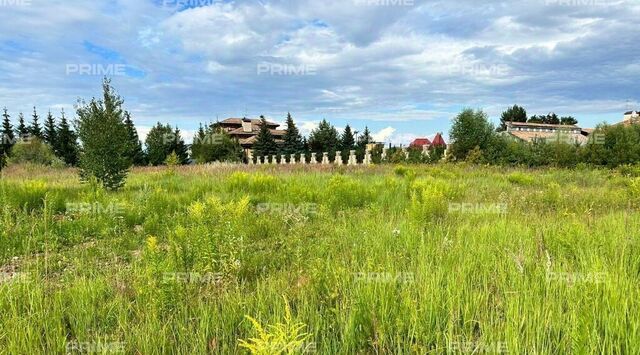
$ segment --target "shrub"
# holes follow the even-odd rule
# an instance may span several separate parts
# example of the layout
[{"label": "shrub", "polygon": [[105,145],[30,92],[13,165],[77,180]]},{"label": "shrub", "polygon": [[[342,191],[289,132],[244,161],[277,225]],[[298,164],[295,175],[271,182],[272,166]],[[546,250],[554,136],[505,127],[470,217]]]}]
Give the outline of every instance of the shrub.
[{"label": "shrub", "polygon": [[11,155],[9,159],[9,164],[20,164],[29,163],[48,166],[64,166],[64,163],[56,157],[51,147],[38,138],[34,138],[26,141],[22,141],[18,143],[12,148]]}]

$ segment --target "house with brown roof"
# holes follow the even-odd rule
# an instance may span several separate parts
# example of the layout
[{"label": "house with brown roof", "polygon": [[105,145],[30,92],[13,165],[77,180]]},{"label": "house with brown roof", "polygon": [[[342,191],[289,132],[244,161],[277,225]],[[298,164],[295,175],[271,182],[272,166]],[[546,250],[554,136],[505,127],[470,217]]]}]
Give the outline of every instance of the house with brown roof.
[{"label": "house with brown roof", "polygon": [[[261,119],[250,119],[245,117],[243,118],[228,118],[218,123],[219,128],[220,127],[233,138],[237,139],[244,150],[252,150],[261,126]],[[273,122],[267,121],[267,126],[277,144],[282,143],[286,130],[278,130],[279,124]]]},{"label": "house with brown roof", "polygon": [[537,142],[563,142],[571,144],[578,144],[583,145],[588,142],[589,129],[583,129],[575,125],[562,125],[524,122],[506,122],[507,129],[505,133],[519,140],[530,143]]}]

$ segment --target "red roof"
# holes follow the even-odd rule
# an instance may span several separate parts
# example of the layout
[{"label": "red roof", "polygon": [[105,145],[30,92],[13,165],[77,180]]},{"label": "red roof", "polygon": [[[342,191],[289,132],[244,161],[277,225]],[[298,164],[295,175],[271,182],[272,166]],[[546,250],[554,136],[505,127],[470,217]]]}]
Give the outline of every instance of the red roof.
[{"label": "red roof", "polygon": [[427,138],[416,138],[410,145],[410,147],[422,147],[426,145],[428,146],[431,145],[431,141]]},{"label": "red roof", "polygon": [[442,146],[446,147],[446,145],[447,145],[442,136],[439,132],[434,138],[432,144],[434,146]]}]

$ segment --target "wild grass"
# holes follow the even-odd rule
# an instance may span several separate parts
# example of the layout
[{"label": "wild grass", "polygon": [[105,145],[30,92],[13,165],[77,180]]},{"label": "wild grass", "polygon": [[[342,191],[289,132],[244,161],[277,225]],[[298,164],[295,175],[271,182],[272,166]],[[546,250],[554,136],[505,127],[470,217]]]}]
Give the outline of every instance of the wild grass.
[{"label": "wild grass", "polygon": [[[0,189],[0,354],[116,352],[151,354],[176,353],[421,353],[632,353],[640,347],[640,288],[640,211],[640,182],[625,170],[553,169],[531,170],[463,165],[352,168],[315,166],[247,167],[220,164],[176,169],[146,168],[133,171],[124,190],[112,193],[79,183],[74,171],[14,166],[3,173]],[[89,208],[74,210],[75,203]]]}]

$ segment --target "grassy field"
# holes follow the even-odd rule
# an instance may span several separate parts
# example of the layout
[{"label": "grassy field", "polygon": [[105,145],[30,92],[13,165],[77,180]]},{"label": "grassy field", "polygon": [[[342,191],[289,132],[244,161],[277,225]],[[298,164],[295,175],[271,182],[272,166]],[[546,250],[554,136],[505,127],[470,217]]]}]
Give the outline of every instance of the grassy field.
[{"label": "grassy field", "polygon": [[0,195],[0,354],[120,352],[146,354],[317,352],[321,354],[384,353],[634,353],[640,349],[640,211],[640,179],[607,170],[524,170],[451,165],[415,167],[241,167],[221,166],[133,170],[124,189],[113,194],[79,182],[74,171],[15,166],[3,172]]}]

